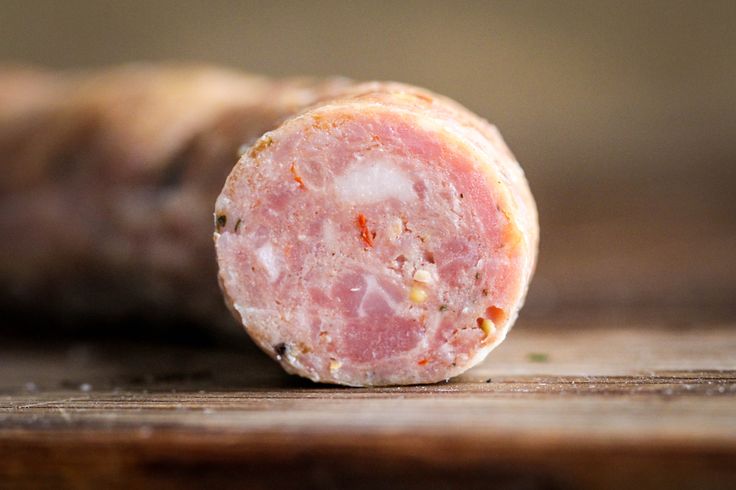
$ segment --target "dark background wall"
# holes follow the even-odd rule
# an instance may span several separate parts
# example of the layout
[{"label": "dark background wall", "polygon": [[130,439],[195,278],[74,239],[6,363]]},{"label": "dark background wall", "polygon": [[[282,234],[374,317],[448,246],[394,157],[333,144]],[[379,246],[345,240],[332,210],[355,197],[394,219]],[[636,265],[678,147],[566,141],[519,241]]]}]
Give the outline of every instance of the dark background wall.
[{"label": "dark background wall", "polygon": [[526,170],[539,204],[543,231],[539,272],[530,298],[529,315],[545,315],[564,309],[574,311],[605,302],[612,311],[642,311],[661,304],[680,305],[688,312],[734,311],[736,292],[736,45],[736,1],[582,1],[434,2],[267,1],[257,2],[196,1],[114,2],[77,0],[36,2],[0,1],[0,60],[65,68],[90,67],[137,60],[199,60],[277,76],[300,74],[341,74],[360,79],[392,79],[418,84],[450,96],[497,124]]}]

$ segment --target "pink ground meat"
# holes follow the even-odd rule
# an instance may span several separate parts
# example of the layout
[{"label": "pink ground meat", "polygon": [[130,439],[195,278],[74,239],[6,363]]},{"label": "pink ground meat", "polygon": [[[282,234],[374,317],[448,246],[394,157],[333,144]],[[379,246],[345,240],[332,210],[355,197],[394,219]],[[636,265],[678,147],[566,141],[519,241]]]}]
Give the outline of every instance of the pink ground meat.
[{"label": "pink ground meat", "polygon": [[342,96],[305,110],[258,140],[236,165],[217,201],[215,238],[220,282],[229,305],[258,345],[289,371],[317,381],[362,386],[437,382],[460,374],[484,358],[505,337],[522,304],[536,260],[538,229],[535,206],[521,169],[494,128],[450,100],[405,85],[372,83],[352,87]]}]

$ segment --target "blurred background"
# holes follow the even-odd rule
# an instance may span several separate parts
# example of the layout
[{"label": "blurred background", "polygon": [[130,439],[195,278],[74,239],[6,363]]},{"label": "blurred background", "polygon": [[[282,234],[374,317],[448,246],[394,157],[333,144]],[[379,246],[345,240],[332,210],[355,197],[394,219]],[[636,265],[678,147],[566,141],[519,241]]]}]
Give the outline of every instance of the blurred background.
[{"label": "blurred background", "polygon": [[[498,126],[525,169],[540,210],[542,237],[539,267],[522,320],[568,318],[592,310],[619,318],[642,314],[673,323],[736,317],[736,1],[575,1],[441,2],[437,1],[369,2],[335,1],[194,1],[118,2],[74,0],[29,2],[0,1],[0,60],[59,68],[98,67],[138,60],[196,60],[274,76],[339,74],[358,79],[397,80],[426,87],[456,99]],[[658,318],[665,305],[668,318]]]}]

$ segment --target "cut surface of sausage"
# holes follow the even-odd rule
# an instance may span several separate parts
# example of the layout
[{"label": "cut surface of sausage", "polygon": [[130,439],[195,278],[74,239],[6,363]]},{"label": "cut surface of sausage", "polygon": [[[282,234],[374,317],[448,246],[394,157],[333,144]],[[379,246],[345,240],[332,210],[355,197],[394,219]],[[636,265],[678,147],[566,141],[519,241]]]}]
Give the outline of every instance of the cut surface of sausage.
[{"label": "cut surface of sausage", "polygon": [[536,211],[522,172],[494,128],[460,107],[428,92],[396,84],[368,84],[352,88],[344,97],[308,109],[259,139],[236,165],[215,205],[215,236],[220,282],[229,305],[254,340],[289,371],[319,381],[361,386],[424,383],[445,380],[470,368],[503,340],[522,303],[536,259]]}]

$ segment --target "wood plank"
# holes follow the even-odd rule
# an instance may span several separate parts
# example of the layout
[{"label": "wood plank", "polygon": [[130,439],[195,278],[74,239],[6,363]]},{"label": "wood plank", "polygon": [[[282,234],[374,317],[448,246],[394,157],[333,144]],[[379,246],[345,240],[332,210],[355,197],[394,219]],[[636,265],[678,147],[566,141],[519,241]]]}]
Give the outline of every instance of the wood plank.
[{"label": "wood plank", "polygon": [[733,488],[736,483],[736,330],[731,322],[696,328],[664,328],[653,323],[621,325],[602,321],[595,325],[520,324],[486,362],[452,382],[426,386],[355,389],[312,384],[286,374],[248,345],[168,346],[106,341],[44,345],[17,342],[0,347],[0,480],[34,485],[147,487],[153,485],[287,487],[371,487],[388,482],[400,488],[468,486],[510,488],[613,488],[627,485],[639,488]]}]

